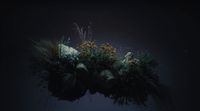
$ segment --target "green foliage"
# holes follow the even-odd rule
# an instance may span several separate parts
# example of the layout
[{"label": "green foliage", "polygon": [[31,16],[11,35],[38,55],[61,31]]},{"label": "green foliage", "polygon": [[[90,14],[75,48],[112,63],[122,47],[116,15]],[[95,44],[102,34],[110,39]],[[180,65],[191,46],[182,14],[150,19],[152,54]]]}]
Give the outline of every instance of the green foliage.
[{"label": "green foliage", "polygon": [[[39,53],[36,57],[36,64],[41,70],[48,72],[45,79],[48,83],[48,88],[52,93],[52,95],[57,97],[61,99],[72,101],[77,99],[83,96],[88,89],[92,93],[99,92],[103,94],[107,97],[112,98],[116,102],[122,104],[134,103],[143,104],[147,99],[148,95],[156,95],[159,91],[160,84],[158,78],[158,76],[155,71],[157,64],[148,54],[142,54],[137,56],[130,52],[128,52],[122,60],[118,59],[116,52],[116,49],[109,44],[108,43],[100,45],[99,47],[92,41],[83,41],[79,46],[78,44],[77,50],[71,47],[67,46],[63,39],[61,42],[55,43],[44,41],[35,45],[35,47]],[[58,44],[62,44],[63,51],[62,52]],[[42,63],[46,64],[38,65]]]}]

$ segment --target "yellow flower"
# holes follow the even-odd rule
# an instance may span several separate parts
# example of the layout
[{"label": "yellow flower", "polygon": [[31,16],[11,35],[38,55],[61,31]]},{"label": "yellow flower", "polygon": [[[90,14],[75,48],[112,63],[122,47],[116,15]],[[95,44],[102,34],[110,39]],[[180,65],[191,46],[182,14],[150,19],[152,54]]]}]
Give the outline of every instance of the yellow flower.
[{"label": "yellow flower", "polygon": [[105,54],[106,54],[112,58],[116,58],[116,48],[115,48],[108,43],[104,43],[106,44],[102,44],[100,47],[100,51],[101,51]]},{"label": "yellow flower", "polygon": [[93,49],[98,47],[96,45],[95,42],[89,41],[84,41],[80,44],[79,48],[82,49]]},{"label": "yellow flower", "polygon": [[78,48],[80,51],[80,55],[84,57],[88,57],[93,54],[93,52],[97,47],[95,42],[91,41],[83,41],[78,47]]}]

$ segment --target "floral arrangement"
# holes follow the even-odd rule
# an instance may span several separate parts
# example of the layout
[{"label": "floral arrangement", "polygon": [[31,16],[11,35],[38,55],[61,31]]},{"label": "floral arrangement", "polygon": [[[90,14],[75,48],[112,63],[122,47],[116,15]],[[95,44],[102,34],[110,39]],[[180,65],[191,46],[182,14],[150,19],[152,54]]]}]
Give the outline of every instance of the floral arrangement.
[{"label": "floral arrangement", "polygon": [[[127,52],[124,57],[117,57],[117,49],[108,43],[102,44],[99,47],[94,41],[88,40],[82,40],[81,44],[78,44],[76,49],[72,47],[65,41],[54,42],[46,41],[35,43],[35,47],[37,50],[34,57],[35,57],[33,66],[35,67],[34,72],[42,78],[47,83],[47,87],[52,96],[58,97],[60,99],[71,101],[77,100],[83,96],[88,90],[91,94],[100,93],[107,97],[113,99],[115,103],[124,104],[135,103],[140,104],[144,104],[148,97],[150,95],[156,98],[162,98],[162,90],[163,85],[160,83],[158,75],[156,72],[156,68],[157,64],[148,54],[141,54],[139,55],[132,52]],[[80,31],[81,29],[78,31],[84,33],[84,31]]]}]

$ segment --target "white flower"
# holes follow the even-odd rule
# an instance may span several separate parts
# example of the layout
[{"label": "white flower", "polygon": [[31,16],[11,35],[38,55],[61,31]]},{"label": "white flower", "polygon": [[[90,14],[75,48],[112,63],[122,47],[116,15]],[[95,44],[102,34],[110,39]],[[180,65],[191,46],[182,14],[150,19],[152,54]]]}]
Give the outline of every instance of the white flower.
[{"label": "white flower", "polygon": [[127,62],[133,58],[133,53],[131,52],[127,52],[127,54],[125,56],[124,61],[123,59],[122,63],[129,63]]},{"label": "white flower", "polygon": [[124,60],[122,60],[122,63],[127,64],[131,63],[129,62],[131,61],[137,64],[138,62],[139,64],[139,59],[135,58],[134,57],[133,53],[132,52],[128,52],[125,56]]},{"label": "white flower", "polygon": [[79,53],[76,49],[75,49],[71,47],[67,46],[63,44],[58,44],[58,50],[59,48],[58,52],[59,50],[59,56],[62,58],[64,58],[68,56],[75,57],[80,54]]}]

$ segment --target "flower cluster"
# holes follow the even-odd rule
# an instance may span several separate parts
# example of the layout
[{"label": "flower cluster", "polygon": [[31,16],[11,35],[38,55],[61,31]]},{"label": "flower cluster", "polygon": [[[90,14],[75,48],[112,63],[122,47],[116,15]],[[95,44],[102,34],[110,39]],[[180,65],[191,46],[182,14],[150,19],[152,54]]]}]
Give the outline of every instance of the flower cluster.
[{"label": "flower cluster", "polygon": [[116,58],[116,48],[115,48],[111,45],[108,43],[104,43],[106,44],[102,44],[100,47],[100,51],[104,54],[105,54],[111,58],[113,59]]},{"label": "flower cluster", "polygon": [[98,47],[96,45],[95,42],[91,41],[84,41],[80,44],[79,48],[82,49],[93,49]]},{"label": "flower cluster", "polygon": [[80,51],[82,56],[91,56],[94,52],[96,50],[97,46],[95,43],[96,42],[90,41],[83,41],[78,47],[79,51]]}]

